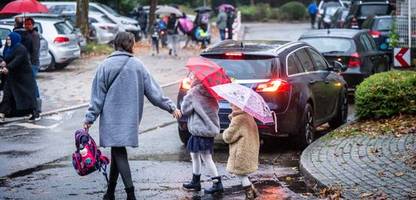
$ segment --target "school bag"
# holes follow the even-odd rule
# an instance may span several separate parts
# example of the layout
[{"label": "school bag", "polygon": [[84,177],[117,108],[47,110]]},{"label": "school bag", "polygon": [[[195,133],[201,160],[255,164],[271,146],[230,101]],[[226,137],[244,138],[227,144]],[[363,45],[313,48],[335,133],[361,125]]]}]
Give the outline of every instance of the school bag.
[{"label": "school bag", "polygon": [[110,162],[108,158],[102,154],[100,150],[98,149],[96,144],[93,138],[89,135],[87,130],[83,129],[80,129],[75,132],[75,141],[76,151],[72,155],[72,160],[73,166],[78,174],[81,176],[87,175],[97,170],[101,171],[105,177],[108,183],[107,171],[106,173],[107,166]]}]

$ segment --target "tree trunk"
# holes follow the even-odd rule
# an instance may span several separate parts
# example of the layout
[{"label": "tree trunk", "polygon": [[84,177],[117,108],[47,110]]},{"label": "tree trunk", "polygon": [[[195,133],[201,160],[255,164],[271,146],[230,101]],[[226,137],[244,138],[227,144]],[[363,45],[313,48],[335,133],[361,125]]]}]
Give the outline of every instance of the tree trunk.
[{"label": "tree trunk", "polygon": [[149,22],[148,26],[149,28],[149,32],[152,33],[153,31],[153,27],[154,29],[153,25],[155,21],[155,15],[156,7],[158,3],[158,0],[151,0],[150,3],[149,18]]},{"label": "tree trunk", "polygon": [[89,31],[88,28],[88,16],[89,0],[77,0],[76,15],[76,27],[79,28],[80,28],[82,34],[87,38],[88,38]]}]

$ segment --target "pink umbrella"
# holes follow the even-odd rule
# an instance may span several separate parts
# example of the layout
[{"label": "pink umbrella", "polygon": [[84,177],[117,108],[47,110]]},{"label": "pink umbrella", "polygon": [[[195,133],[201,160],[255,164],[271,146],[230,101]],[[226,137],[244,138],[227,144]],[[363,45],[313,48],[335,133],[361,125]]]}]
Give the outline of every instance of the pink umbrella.
[{"label": "pink umbrella", "polygon": [[229,4],[222,4],[219,6],[218,7],[219,10],[224,10],[225,11],[227,9],[235,10],[235,7]]},{"label": "pink umbrella", "polygon": [[254,117],[264,123],[269,123],[274,122],[273,117],[273,113],[268,106],[264,100],[260,95],[250,88],[241,85],[236,83],[228,83],[226,84],[218,85],[210,88],[218,95],[241,109]]},{"label": "pink umbrella", "polygon": [[35,0],[16,0],[7,4],[0,12],[2,14],[8,14],[27,13],[47,13],[48,11],[48,9],[42,4]]}]

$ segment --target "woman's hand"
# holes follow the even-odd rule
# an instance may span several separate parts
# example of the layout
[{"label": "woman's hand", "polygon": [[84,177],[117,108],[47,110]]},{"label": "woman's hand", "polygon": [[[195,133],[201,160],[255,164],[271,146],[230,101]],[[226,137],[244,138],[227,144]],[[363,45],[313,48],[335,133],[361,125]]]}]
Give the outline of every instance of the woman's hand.
[{"label": "woman's hand", "polygon": [[1,69],[0,67],[0,73],[7,74],[8,74],[9,71],[8,70],[6,67],[2,67]]},{"label": "woman's hand", "polygon": [[178,109],[176,109],[171,113],[174,118],[178,120],[179,119],[182,117],[182,114],[180,110]]},{"label": "woman's hand", "polygon": [[89,128],[93,125],[89,123],[84,123],[83,127],[85,130],[89,130]]}]

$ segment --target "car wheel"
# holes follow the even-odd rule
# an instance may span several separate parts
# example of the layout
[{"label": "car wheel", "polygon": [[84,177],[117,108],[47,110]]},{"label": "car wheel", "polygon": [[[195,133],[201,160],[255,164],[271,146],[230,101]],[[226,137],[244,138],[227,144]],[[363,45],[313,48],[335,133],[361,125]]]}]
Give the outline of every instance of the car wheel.
[{"label": "car wheel", "polygon": [[48,72],[55,70],[56,64],[56,62],[54,57],[50,52],[51,57],[51,61],[49,65],[45,70],[46,71],[50,71]]},{"label": "car wheel", "polygon": [[191,135],[188,130],[181,130],[178,126],[178,131],[180,139],[185,146],[186,146],[187,143]]},{"label": "car wheel", "polygon": [[343,89],[340,94],[340,96],[338,102],[338,106],[336,115],[328,122],[331,128],[336,128],[343,124],[347,122],[348,112],[348,98],[347,94],[346,89]]},{"label": "car wheel", "polygon": [[304,107],[304,112],[302,118],[300,130],[298,136],[298,140],[299,145],[301,148],[305,148],[315,140],[315,134],[314,119],[314,115],[312,107],[309,103]]},{"label": "car wheel", "polygon": [[60,70],[64,69],[65,67],[69,65],[69,63],[56,63],[55,68],[55,69]]}]

